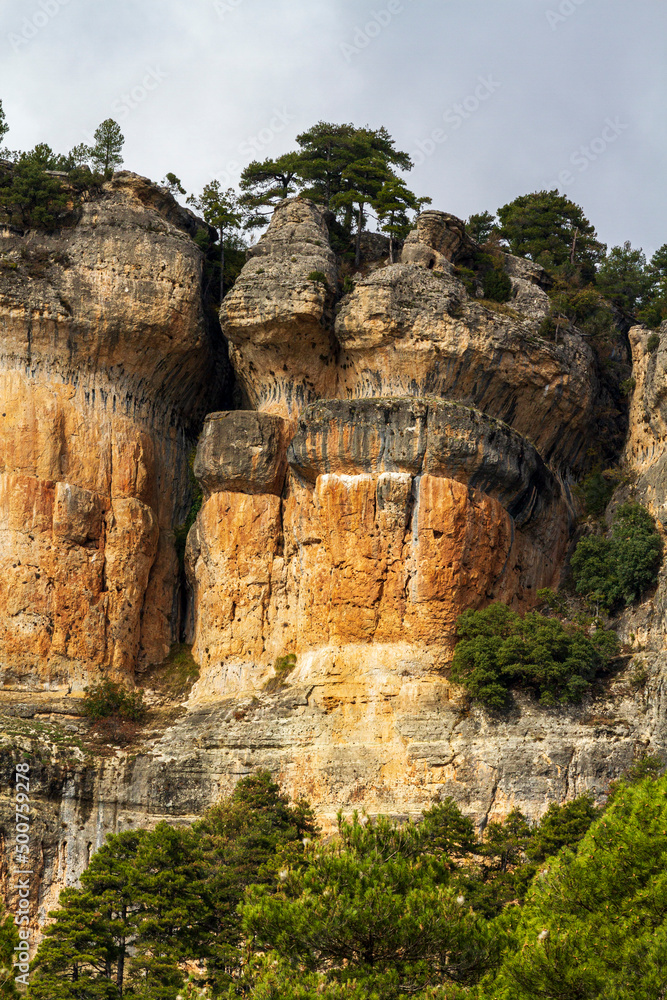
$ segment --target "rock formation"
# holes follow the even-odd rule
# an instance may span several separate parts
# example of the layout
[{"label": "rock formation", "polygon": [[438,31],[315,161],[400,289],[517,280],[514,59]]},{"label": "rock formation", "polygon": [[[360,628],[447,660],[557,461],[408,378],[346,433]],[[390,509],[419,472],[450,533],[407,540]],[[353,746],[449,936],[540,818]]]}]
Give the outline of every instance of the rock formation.
[{"label": "rock formation", "polygon": [[211,415],[201,440],[195,468],[206,498],[188,543],[187,562],[194,593],[194,652],[203,672],[194,697],[210,698],[261,688],[276,657],[361,644],[405,645],[419,658],[429,646],[438,664],[450,657],[457,615],[494,599],[527,606],[539,588],[556,583],[569,537],[568,477],[586,466],[593,434],[602,432],[601,387],[594,351],[573,327],[555,343],[541,338],[539,321],[547,313],[546,276],[536,265],[501,254],[516,294],[509,307],[471,299],[457,271],[457,261],[469,261],[479,252],[456,217],[433,211],[423,213],[405,245],[400,263],[375,269],[340,300],[334,318],[331,306],[338,279],[322,212],[311,202],[296,198],[282,204],[221,308],[222,327],[233,348],[230,355],[254,411]]},{"label": "rock formation", "polygon": [[[35,756],[40,916],[54,905],[60,885],[73,884],[105,833],[159,821],[188,822],[257,767],[269,767],[291,795],[308,797],[328,830],[338,809],[415,815],[435,800],[451,794],[481,826],[517,807],[534,819],[550,804],[590,790],[598,797],[643,747],[666,752],[663,686],[665,580],[652,600],[625,615],[621,634],[645,645],[645,682],[635,684],[633,662],[577,708],[545,709],[519,693],[510,712],[498,717],[471,704],[447,678],[457,614],[495,599],[529,607],[538,587],[557,583],[572,530],[571,482],[591,464],[591,448],[605,460],[619,451],[626,425],[623,407],[588,340],[571,326],[550,341],[542,335],[549,281],[539,266],[503,254],[497,260],[513,284],[508,304],[490,303],[469,292],[463,280],[478,251],[455,216],[425,212],[395,265],[378,267],[376,243],[369,272],[342,283],[321,210],[301,198],[284,202],[222,305],[221,319],[235,373],[250,409],[229,411],[211,375],[220,359],[201,306],[200,253],[188,235],[195,223],[165,195],[137,177],[121,174],[57,237],[5,235],[0,300],[3,333],[0,632],[7,681],[2,764],[27,751]],[[161,659],[175,633],[176,560],[172,536],[190,504],[186,455],[203,422],[194,467],[204,497],[185,552],[192,597],[189,626],[201,674],[179,716],[158,713],[142,744],[97,760],[74,742],[86,732],[77,697],[28,689],[80,684],[104,670],[124,674]],[[664,520],[662,350],[646,353],[647,332],[631,331],[636,380],[627,455],[647,500]],[[0,826],[7,830],[11,801],[0,794]],[[274,662],[296,652],[294,669],[275,670]]]},{"label": "rock formation", "polygon": [[178,632],[177,567],[172,528],[184,517],[189,501],[187,455],[202,416],[214,398],[217,347],[205,324],[201,293],[202,255],[190,237],[198,224],[173,198],[133,174],[121,173],[83,205],[77,222],[53,235],[5,230],[0,241],[0,401],[0,656],[5,684],[79,688],[105,671],[133,680],[136,665],[162,661]]}]

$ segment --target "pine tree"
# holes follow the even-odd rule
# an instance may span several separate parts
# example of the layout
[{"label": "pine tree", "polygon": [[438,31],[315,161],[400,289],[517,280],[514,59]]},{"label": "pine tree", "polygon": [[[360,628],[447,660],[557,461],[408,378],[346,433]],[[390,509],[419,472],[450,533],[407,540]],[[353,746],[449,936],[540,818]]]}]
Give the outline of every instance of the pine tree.
[{"label": "pine tree", "polygon": [[556,190],[537,192],[519,197],[498,209],[501,237],[506,243],[511,253],[529,258],[550,269],[568,266],[574,268],[583,266],[588,280],[592,279],[595,269],[605,256],[605,246],[599,242],[594,228],[586,218],[581,208]]},{"label": "pine tree", "polygon": [[0,146],[2,145],[5,136],[9,130],[9,127],[6,121],[6,118],[1,99],[0,100]]},{"label": "pine tree", "polygon": [[19,997],[14,981],[17,971],[13,964],[16,960],[15,950],[19,943],[19,936],[14,919],[10,914],[5,914],[3,904],[0,899],[0,1000],[12,1000]]},{"label": "pine tree", "polygon": [[601,263],[596,278],[596,287],[605,298],[629,313],[634,314],[647,300],[654,282],[653,276],[647,267],[645,255],[641,249],[633,249],[628,240],[621,246],[612,247],[607,256]]},{"label": "pine tree", "polygon": [[295,181],[299,163],[299,153],[287,153],[273,160],[267,158],[263,162],[253,161],[242,172],[239,186],[243,193],[239,203],[251,211],[244,228],[264,226],[268,221],[268,214],[261,209],[273,208],[296,190]]},{"label": "pine tree", "polygon": [[185,195],[186,192],[182,185],[181,180],[172,172],[168,172],[162,182],[163,186],[167,187],[171,194],[175,196],[178,194]]},{"label": "pine tree", "polygon": [[46,927],[34,961],[27,995],[29,1000],[114,1000],[121,996],[114,967],[118,961],[119,952],[108,910],[95,895],[83,890],[67,888],[61,892],[58,909],[49,914],[53,922]]},{"label": "pine tree", "polygon": [[413,993],[444,982],[472,983],[479,977],[492,959],[495,946],[493,936],[447,885],[449,866],[446,860],[423,853],[426,830],[406,823],[400,827],[383,817],[363,822],[355,815],[350,823],[339,817],[339,838],[332,843],[315,846],[307,856],[308,865],[280,872],[280,892],[272,894],[266,887],[251,887],[241,909],[245,934],[253,936],[257,947],[278,955],[291,969],[291,981],[296,984],[303,972],[319,973],[322,993],[336,983],[365,985],[368,996],[389,997]]},{"label": "pine tree", "polygon": [[204,187],[201,195],[188,197],[188,203],[203,214],[205,221],[219,231],[220,249],[220,303],[224,297],[225,281],[225,254],[227,246],[231,244],[235,246],[234,235],[240,228],[243,217],[243,211],[238,201],[236,193],[232,187],[223,192],[218,180],[213,180]]},{"label": "pine tree", "polygon": [[341,190],[343,171],[354,158],[353,141],[357,131],[352,124],[337,125],[321,121],[307,131],[297,136],[297,142],[301,149],[299,159],[298,174],[307,186],[304,195],[322,203],[328,208],[331,203],[331,198]]},{"label": "pine tree", "polygon": [[394,242],[405,239],[410,229],[411,225],[407,212],[412,211],[418,213],[424,204],[431,204],[431,199],[427,197],[417,198],[408,188],[402,178],[394,176],[384,182],[373,203],[376,212],[381,225],[380,230],[388,234],[390,243],[389,263],[394,263]]},{"label": "pine tree", "polygon": [[485,982],[479,997],[497,1000],[532,1000],[536,997],[557,1000],[567,997],[612,997],[621,1000],[651,1000],[665,995],[667,988],[667,884],[667,779],[647,777],[633,786],[620,785],[607,812],[591,826],[575,850],[566,849],[545,864],[534,881],[499,974]]},{"label": "pine tree", "polygon": [[135,935],[135,954],[131,961],[128,980],[132,990],[139,995],[146,994],[158,1000],[172,1000],[183,984],[183,975],[178,965],[182,960],[201,957],[204,950],[203,935],[208,922],[211,905],[203,889],[204,867],[198,856],[196,835],[189,829],[175,829],[162,821],[140,842],[134,863],[134,873],[130,883],[132,905],[135,909],[133,924]]},{"label": "pine tree", "polygon": [[8,173],[0,178],[0,204],[9,214],[14,224],[24,228],[39,228],[50,231],[56,228],[67,211],[68,199],[58,179],[50,176],[45,171],[44,163],[39,161],[43,151],[38,147],[37,155],[23,154]]},{"label": "pine tree", "polygon": [[90,156],[95,168],[107,176],[111,175],[114,169],[120,166],[123,162],[121,151],[125,141],[119,126],[113,119],[106,119],[94,132],[94,144],[91,149]]},{"label": "pine tree", "polygon": [[487,211],[476,214],[472,214],[466,222],[466,230],[472,239],[480,244],[484,244],[489,238],[493,232],[496,226],[496,219],[494,215]]},{"label": "pine tree", "polygon": [[291,806],[267,770],[240,780],[231,796],[211,808],[195,826],[195,832],[200,839],[202,855],[208,868],[205,893],[213,908],[208,919],[207,931],[210,936],[207,962],[209,978],[217,989],[225,989],[244,962],[241,949],[241,920],[237,910],[246,889],[255,884],[272,887],[283,855],[298,859],[303,853],[303,840],[316,834],[315,816],[305,802]]}]

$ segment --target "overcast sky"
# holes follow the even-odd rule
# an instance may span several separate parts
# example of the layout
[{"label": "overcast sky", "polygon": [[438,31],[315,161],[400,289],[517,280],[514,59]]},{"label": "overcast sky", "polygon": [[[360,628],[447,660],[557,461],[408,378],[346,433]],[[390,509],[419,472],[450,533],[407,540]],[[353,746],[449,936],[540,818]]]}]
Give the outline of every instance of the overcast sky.
[{"label": "overcast sky", "polygon": [[466,218],[471,212],[496,209],[520,194],[556,186],[579,204],[609,246],[629,240],[649,253],[667,241],[665,163],[667,156],[667,3],[659,0],[324,0],[2,0],[0,10],[0,94],[10,128],[6,144],[24,150],[43,140],[62,153],[88,138],[103,119],[115,117],[125,134],[125,167],[159,181],[170,170],[193,192],[213,177],[233,185],[245,163],[294,149],[296,135],[319,120],[385,127],[417,164],[408,177],[413,191],[432,198],[433,206]]}]

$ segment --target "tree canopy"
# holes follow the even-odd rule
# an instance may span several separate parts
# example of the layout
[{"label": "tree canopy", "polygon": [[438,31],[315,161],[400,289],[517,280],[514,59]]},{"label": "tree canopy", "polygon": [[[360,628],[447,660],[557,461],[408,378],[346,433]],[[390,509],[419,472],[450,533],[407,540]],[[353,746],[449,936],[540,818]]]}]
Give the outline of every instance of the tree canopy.
[{"label": "tree canopy", "polygon": [[580,207],[556,190],[536,192],[518,197],[497,210],[500,224],[499,235],[505,242],[511,253],[529,258],[548,267],[558,267],[568,264],[585,266],[590,277],[594,276],[595,269],[604,258],[605,246],[598,241],[596,232]]},{"label": "tree canopy", "polygon": [[490,708],[500,709],[507,705],[511,686],[523,687],[534,691],[542,705],[551,706],[579,701],[598,671],[603,669],[608,658],[618,650],[615,633],[596,630],[590,637],[580,628],[573,625],[566,627],[557,619],[533,611],[521,616],[502,603],[494,603],[479,612],[469,609],[460,616],[457,623],[457,641],[452,666],[452,679],[464,685],[471,696]]},{"label": "tree canopy", "polygon": [[105,119],[94,132],[94,144],[90,150],[90,157],[95,168],[105,175],[109,174],[123,163],[121,151],[125,141],[118,123],[111,119]]},{"label": "tree canopy", "polygon": [[667,858],[667,779],[646,778],[637,784],[620,787],[603,816],[593,824],[575,849],[565,847],[535,878],[500,972],[487,980],[479,995],[486,1000],[532,1000],[536,997],[557,1000],[567,997],[612,998],[616,1000],[647,1000],[664,995],[667,985],[667,879],[664,874]]},{"label": "tree canopy", "polygon": [[572,557],[571,568],[577,592],[590,601],[608,610],[617,609],[640,598],[656,581],[662,558],[662,541],[651,515],[640,504],[627,503],[618,507],[613,516],[611,538],[595,535],[581,539]]},{"label": "tree canopy", "polygon": [[0,100],[0,146],[2,145],[5,136],[9,130],[9,126],[7,123],[6,118],[1,99]]},{"label": "tree canopy", "polygon": [[238,249],[238,235],[243,219],[243,209],[233,188],[222,189],[220,183],[217,179],[206,184],[199,196],[191,195],[187,202],[202,213],[205,221],[219,232],[219,263],[220,303],[224,297],[226,256],[228,251]]},{"label": "tree canopy", "polygon": [[408,224],[407,211],[417,211],[428,199],[417,199],[395,170],[409,170],[412,165],[408,154],[397,149],[394,141],[386,129],[358,128],[351,124],[337,124],[322,121],[297,136],[298,150],[278,157],[250,163],[241,174],[241,205],[250,210],[245,227],[263,225],[268,221],[267,210],[274,207],[283,199],[296,191],[322,204],[336,214],[347,238],[355,230],[355,262],[359,264],[361,237],[370,209],[379,216],[382,228],[390,237],[390,255],[393,259],[393,242],[404,237]]}]

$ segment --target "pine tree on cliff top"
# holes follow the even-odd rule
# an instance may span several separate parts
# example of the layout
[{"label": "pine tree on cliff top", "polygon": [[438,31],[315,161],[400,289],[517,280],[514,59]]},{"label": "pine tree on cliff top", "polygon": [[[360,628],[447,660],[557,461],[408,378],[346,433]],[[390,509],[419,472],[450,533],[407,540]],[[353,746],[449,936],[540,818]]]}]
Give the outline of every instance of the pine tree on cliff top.
[{"label": "pine tree on cliff top", "polygon": [[296,191],[295,181],[299,163],[299,153],[287,153],[273,160],[268,158],[262,162],[252,161],[242,172],[239,185],[242,192],[239,202],[251,212],[245,223],[245,229],[266,225],[269,220],[266,211],[262,212],[262,209],[274,208],[284,199]]},{"label": "pine tree on cliff top", "polygon": [[1,99],[0,100],[0,147],[2,144],[5,136],[9,130],[9,127],[6,121],[6,118]]},{"label": "pine tree on cliff top", "polygon": [[95,168],[106,175],[110,174],[123,163],[121,151],[125,141],[119,126],[113,119],[107,119],[100,124],[94,133],[94,144],[91,149],[90,154]]},{"label": "pine tree on cliff top", "polygon": [[595,229],[584,215],[581,208],[556,190],[536,192],[518,197],[498,210],[501,238],[505,240],[511,253],[529,258],[543,265],[548,269],[568,265],[586,265],[590,270],[589,281],[604,256],[606,247],[598,241]]},{"label": "pine tree on cliff top", "polygon": [[431,199],[427,197],[417,198],[408,188],[402,178],[394,176],[385,181],[374,202],[374,206],[381,224],[381,231],[388,234],[390,243],[389,263],[394,263],[394,247],[395,241],[405,239],[411,227],[407,212],[411,210],[419,213],[424,204],[431,204]]},{"label": "pine tree on cliff top", "polygon": [[201,195],[197,196],[192,195],[187,199],[189,204],[202,213],[205,221],[219,232],[220,246],[220,303],[224,296],[225,280],[225,252],[228,244],[240,227],[243,216],[243,210],[239,203],[236,193],[232,187],[223,191],[218,180],[213,180],[204,186]]}]

